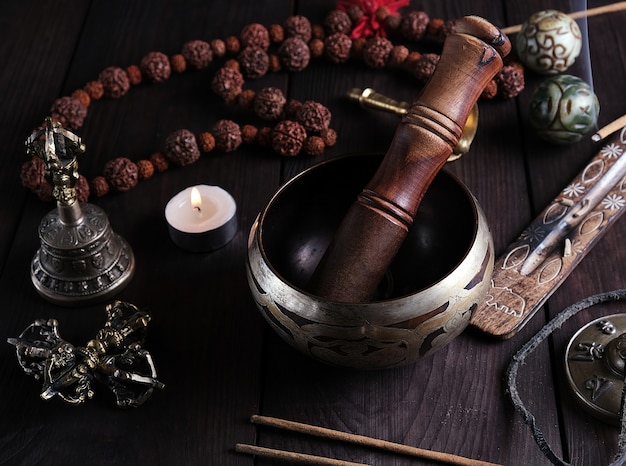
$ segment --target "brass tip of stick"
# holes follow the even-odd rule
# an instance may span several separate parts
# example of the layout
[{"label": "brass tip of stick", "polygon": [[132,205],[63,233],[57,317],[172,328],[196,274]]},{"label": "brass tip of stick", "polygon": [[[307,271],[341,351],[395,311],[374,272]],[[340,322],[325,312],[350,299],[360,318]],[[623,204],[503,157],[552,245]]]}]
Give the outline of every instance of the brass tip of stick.
[{"label": "brass tip of stick", "polygon": [[[402,116],[406,114],[410,106],[409,102],[397,101],[377,92],[371,88],[359,89],[361,88],[352,88],[347,92],[347,97],[351,100],[359,103],[361,107],[393,113],[397,115]],[[459,140],[453,151],[448,161],[452,161],[456,160],[469,151],[476,134],[478,126],[479,113],[477,103],[473,108],[466,122]]]},{"label": "brass tip of stick", "polygon": [[401,116],[406,114],[410,104],[406,102],[397,101],[379,93],[371,88],[360,89],[358,88],[353,88],[347,94],[350,99],[359,103],[364,108],[369,108],[393,113]]}]

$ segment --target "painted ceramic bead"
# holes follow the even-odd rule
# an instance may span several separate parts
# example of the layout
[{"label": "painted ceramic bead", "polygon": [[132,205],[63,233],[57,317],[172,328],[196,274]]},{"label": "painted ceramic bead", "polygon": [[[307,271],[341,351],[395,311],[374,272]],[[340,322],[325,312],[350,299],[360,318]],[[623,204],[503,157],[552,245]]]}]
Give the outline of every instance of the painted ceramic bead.
[{"label": "painted ceramic bead", "polygon": [[520,32],[516,38],[517,53],[521,61],[529,68],[541,74],[556,74],[564,71],[572,65],[580,53],[582,45],[582,38],[580,30],[576,22],[566,14],[555,10],[545,10],[536,13],[529,17],[523,24]]},{"label": "painted ceramic bead", "polygon": [[596,125],[600,107],[597,97],[587,83],[578,77],[567,75],[560,75],[545,80],[535,91],[531,99],[529,116],[531,123],[541,138],[557,144],[568,144],[578,141]]}]

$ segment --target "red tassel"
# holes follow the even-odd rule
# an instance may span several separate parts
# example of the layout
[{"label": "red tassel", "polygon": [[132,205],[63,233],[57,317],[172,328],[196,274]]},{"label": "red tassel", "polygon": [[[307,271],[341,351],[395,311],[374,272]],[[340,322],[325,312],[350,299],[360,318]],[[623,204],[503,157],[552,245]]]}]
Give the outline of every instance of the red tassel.
[{"label": "red tassel", "polygon": [[381,22],[379,22],[376,16],[376,11],[381,7],[386,7],[391,15],[399,14],[399,9],[409,5],[409,0],[337,0],[337,9],[344,11],[348,11],[352,7],[356,6],[360,8],[364,15],[354,24],[350,36],[352,39],[373,37],[373,36],[386,37],[386,32]]}]

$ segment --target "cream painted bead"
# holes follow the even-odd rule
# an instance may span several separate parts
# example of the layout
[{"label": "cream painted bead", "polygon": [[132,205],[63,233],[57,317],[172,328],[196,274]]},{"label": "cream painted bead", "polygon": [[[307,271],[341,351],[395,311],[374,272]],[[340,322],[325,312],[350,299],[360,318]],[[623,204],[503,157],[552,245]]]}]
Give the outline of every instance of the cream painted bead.
[{"label": "cream painted bead", "polygon": [[555,10],[543,10],[532,15],[523,24],[516,38],[517,54],[521,61],[530,69],[541,74],[555,74],[566,71],[574,62],[580,53],[582,46],[582,35],[576,22],[566,14]]}]

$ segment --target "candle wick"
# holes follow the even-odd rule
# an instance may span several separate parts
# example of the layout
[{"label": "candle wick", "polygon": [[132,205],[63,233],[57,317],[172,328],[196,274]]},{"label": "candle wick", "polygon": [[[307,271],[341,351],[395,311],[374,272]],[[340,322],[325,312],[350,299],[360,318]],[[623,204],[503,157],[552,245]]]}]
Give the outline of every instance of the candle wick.
[{"label": "candle wick", "polygon": [[201,210],[200,206],[195,206],[194,205],[193,210],[197,212],[201,212]]}]

